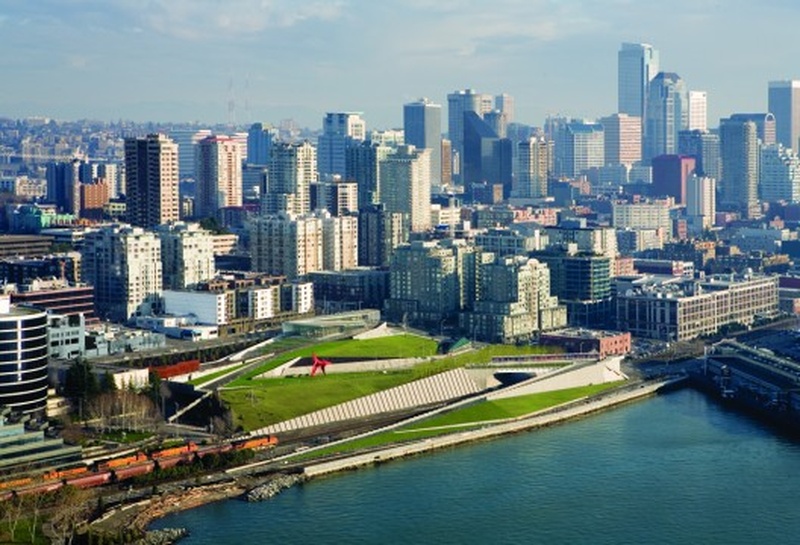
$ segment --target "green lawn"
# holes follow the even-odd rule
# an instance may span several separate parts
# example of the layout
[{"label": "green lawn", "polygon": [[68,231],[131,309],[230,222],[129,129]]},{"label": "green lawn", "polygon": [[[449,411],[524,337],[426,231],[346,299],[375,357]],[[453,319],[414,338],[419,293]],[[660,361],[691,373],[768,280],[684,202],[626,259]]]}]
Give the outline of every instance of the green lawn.
[{"label": "green lawn", "polygon": [[230,367],[223,370],[218,371],[201,377],[192,379],[187,383],[197,386],[204,384],[236,370],[237,367]]},{"label": "green lawn", "polygon": [[488,363],[494,356],[533,353],[552,353],[552,348],[493,345],[457,355],[419,364],[412,369],[382,372],[353,373],[284,378],[258,379],[252,378],[294,358],[316,354],[322,357],[422,357],[436,354],[437,342],[409,334],[361,341],[338,341],[308,346],[280,355],[229,384],[220,394],[233,411],[238,424],[248,431],[305,414],[452,369],[471,365]]},{"label": "green lawn", "polygon": [[[486,422],[519,417],[618,387],[622,381],[547,392],[488,402],[484,402],[447,413],[404,427],[355,440],[339,445],[300,455],[296,459],[313,459],[337,453],[345,453],[397,443],[423,439],[436,436],[461,432],[479,427]],[[459,426],[455,428],[445,427],[455,425]]]}]

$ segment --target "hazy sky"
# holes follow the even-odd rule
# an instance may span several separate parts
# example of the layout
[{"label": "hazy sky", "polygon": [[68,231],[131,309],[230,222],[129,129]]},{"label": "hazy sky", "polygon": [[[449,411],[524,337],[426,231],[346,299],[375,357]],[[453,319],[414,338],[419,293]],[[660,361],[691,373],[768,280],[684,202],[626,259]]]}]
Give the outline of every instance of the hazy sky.
[{"label": "hazy sky", "polygon": [[622,41],[651,42],[660,52],[662,70],[677,72],[690,88],[709,92],[709,125],[734,111],[765,111],[768,80],[800,78],[800,3],[795,0],[674,0],[667,2],[639,0],[307,0],[0,0],[0,116],[16,118],[38,114],[65,120],[78,118],[216,122],[229,120],[229,100],[235,102],[234,119],[238,124],[294,117],[302,126],[319,127],[324,111],[362,110],[369,129],[402,126],[402,104],[425,95],[446,107],[446,93],[468,87],[488,93],[508,92],[516,98],[517,120],[539,126],[548,113],[592,118],[616,111],[617,52]]}]

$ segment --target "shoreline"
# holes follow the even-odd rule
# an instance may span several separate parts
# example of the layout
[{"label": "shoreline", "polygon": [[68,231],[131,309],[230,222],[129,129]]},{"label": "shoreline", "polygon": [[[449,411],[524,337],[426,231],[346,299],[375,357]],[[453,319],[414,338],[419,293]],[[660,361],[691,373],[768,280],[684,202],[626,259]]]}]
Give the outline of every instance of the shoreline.
[{"label": "shoreline", "polygon": [[[680,385],[685,381],[685,377],[648,383],[629,384],[595,398],[573,401],[560,407],[549,408],[534,414],[487,426],[479,429],[454,433],[363,453],[356,453],[337,460],[314,463],[310,463],[304,467],[301,481],[356,469],[441,449],[555,425],[657,394]],[[277,473],[264,478],[246,477],[253,482],[246,485],[236,479],[220,483],[193,486],[186,489],[171,491],[110,510],[88,525],[102,531],[104,526],[118,528],[122,525],[146,532],[154,521],[169,515],[218,501],[242,498],[249,490],[269,483],[283,474]]]}]

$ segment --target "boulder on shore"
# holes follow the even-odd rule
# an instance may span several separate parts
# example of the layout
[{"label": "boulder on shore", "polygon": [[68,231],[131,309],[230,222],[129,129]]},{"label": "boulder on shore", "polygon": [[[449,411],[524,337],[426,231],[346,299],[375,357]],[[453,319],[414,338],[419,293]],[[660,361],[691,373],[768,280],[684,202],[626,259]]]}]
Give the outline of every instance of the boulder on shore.
[{"label": "boulder on shore", "polygon": [[286,489],[304,480],[304,476],[297,474],[292,475],[279,475],[273,478],[269,481],[252,489],[245,494],[244,499],[249,502],[257,502],[269,499]]}]

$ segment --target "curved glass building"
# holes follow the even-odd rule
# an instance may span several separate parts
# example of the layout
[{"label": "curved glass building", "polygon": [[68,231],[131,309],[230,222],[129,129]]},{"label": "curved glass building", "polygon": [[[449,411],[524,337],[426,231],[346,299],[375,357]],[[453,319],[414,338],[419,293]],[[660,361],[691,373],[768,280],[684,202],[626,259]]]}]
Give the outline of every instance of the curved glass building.
[{"label": "curved glass building", "polygon": [[44,411],[46,407],[48,380],[47,372],[48,358],[48,344],[47,315],[44,311],[20,307],[11,307],[7,298],[0,298],[0,406],[7,406],[14,411],[28,413]]}]

